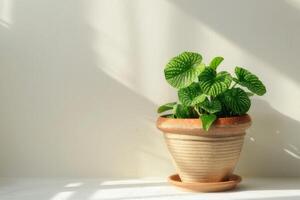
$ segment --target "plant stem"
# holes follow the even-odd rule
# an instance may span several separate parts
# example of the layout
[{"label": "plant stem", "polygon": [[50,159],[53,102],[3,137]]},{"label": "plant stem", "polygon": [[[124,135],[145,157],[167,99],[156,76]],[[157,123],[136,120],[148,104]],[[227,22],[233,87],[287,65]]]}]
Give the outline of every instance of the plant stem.
[{"label": "plant stem", "polygon": [[237,83],[236,81],[232,87],[233,89],[237,84]]},{"label": "plant stem", "polygon": [[197,113],[199,116],[200,118],[201,113],[199,111],[197,107],[194,107],[194,109]]}]

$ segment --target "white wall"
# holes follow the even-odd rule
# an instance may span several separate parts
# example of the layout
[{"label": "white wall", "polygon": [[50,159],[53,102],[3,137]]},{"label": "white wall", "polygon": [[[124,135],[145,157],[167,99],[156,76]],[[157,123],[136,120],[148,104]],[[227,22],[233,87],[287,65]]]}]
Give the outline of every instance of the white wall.
[{"label": "white wall", "polygon": [[196,51],[202,53],[207,62],[215,55],[225,56],[224,69],[232,71],[235,65],[245,66],[260,76],[267,86],[268,95],[254,99],[251,113],[254,123],[247,137],[238,169],[240,174],[254,176],[300,176],[300,77],[299,55],[300,49],[300,2],[295,0],[285,1],[260,0],[245,1],[189,0],[90,0],[28,0],[24,1],[10,0],[0,0],[0,163],[0,176],[49,176],[97,177],[108,176],[121,177],[144,176],[166,176],[174,171],[161,136],[155,127],[157,105],[176,99],[176,92],[164,81],[163,68],[169,58],[185,50]]}]

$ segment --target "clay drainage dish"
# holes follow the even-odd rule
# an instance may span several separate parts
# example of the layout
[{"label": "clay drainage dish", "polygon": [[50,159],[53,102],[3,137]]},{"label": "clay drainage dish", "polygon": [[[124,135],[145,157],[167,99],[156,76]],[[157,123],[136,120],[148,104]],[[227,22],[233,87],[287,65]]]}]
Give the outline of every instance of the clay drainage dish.
[{"label": "clay drainage dish", "polygon": [[188,191],[199,192],[216,192],[225,191],[233,189],[237,186],[237,184],[241,182],[241,177],[237,175],[230,175],[228,181],[216,182],[207,183],[193,182],[187,182],[189,183],[182,182],[178,174],[174,174],[169,177],[168,181],[172,184],[183,189]]}]

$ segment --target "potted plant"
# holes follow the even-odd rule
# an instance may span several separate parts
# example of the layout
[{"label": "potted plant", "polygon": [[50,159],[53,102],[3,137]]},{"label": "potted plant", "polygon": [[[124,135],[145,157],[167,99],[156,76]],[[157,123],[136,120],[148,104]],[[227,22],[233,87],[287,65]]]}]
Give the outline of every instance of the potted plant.
[{"label": "potted plant", "polygon": [[169,61],[164,69],[164,73],[166,80],[170,85],[178,90],[178,97],[179,101],[165,104],[158,108],[158,113],[170,112],[159,117],[157,121],[157,126],[163,133],[165,140],[178,172],[179,176],[175,181],[188,184],[197,183],[201,183],[203,188],[205,184],[216,183],[223,183],[229,180],[233,177],[233,171],[239,158],[243,143],[246,129],[250,127],[251,123],[251,118],[247,113],[251,105],[250,97],[255,94],[260,96],[266,94],[266,89],[264,85],[256,75],[241,67],[235,67],[234,76],[226,71],[219,71],[219,66],[224,59],[221,57],[216,57],[207,65],[202,62],[202,55],[192,52],[183,52]]}]

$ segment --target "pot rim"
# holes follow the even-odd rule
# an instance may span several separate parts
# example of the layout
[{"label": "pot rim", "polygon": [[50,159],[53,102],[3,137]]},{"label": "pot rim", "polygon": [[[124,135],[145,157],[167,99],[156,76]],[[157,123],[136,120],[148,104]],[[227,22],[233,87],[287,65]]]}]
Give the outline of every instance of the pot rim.
[{"label": "pot rim", "polygon": [[[246,114],[244,115],[239,116],[223,117],[217,118],[213,125],[227,125],[238,124],[242,123],[251,122],[251,118],[250,115]],[[162,116],[160,116],[159,115],[158,120],[160,120],[160,118],[165,119],[167,119],[171,121],[176,121],[180,123],[181,122],[183,123],[188,121],[200,121],[200,123],[201,125],[201,121],[198,119],[200,118],[170,118]]]},{"label": "pot rim", "polygon": [[205,134],[205,135],[210,132],[212,133],[215,132],[224,132],[220,129],[225,130],[230,132],[236,130],[239,132],[243,132],[248,128],[251,126],[251,118],[248,114],[244,114],[246,115],[219,118],[215,121],[208,131],[204,131],[202,128],[202,124],[199,118],[185,118],[177,119],[164,117],[162,116],[158,117],[156,125],[158,129],[165,133],[190,134]]}]

